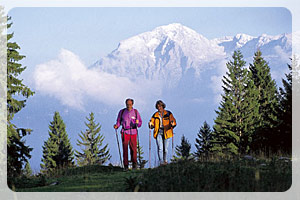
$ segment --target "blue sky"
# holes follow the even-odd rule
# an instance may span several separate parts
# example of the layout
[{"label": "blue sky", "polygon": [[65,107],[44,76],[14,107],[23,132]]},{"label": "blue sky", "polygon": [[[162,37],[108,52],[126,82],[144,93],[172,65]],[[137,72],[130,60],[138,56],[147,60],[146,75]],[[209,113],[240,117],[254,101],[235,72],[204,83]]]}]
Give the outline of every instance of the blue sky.
[{"label": "blue sky", "polygon": [[[14,32],[14,40],[21,46],[20,53],[26,56],[21,63],[28,68],[21,76],[26,84],[35,90],[35,84],[33,80],[33,73],[36,66],[57,58],[62,49],[66,49],[78,57],[84,65],[89,66],[116,48],[119,42],[137,34],[152,30],[158,26],[173,23],[180,23],[196,31],[209,39],[225,36],[233,36],[239,33],[243,33],[253,36],[258,36],[262,34],[277,35],[284,33],[291,33],[292,21],[290,12],[284,8],[14,8],[7,13],[12,17],[13,27],[9,30]],[[59,110],[67,126],[67,130],[73,134],[71,141],[75,147],[77,134],[85,128],[83,122],[91,109],[96,111],[95,117],[102,125],[103,132],[110,143],[114,158],[118,159],[114,141],[114,135],[109,134],[120,106],[108,106],[91,99],[85,111],[71,109],[64,105],[53,96],[37,92],[34,97],[29,98],[27,106],[21,112],[16,115],[15,122],[21,126],[31,128],[35,131],[25,140],[34,148],[31,164],[34,169],[38,169],[40,163],[43,141],[47,139],[48,124],[52,119],[54,111]],[[203,112],[201,116],[192,122],[193,129],[191,134],[195,134],[205,119],[212,125],[215,110],[211,107],[201,110],[196,110],[190,105],[185,108],[177,108],[177,100],[166,98],[169,108],[177,112],[173,114],[178,117],[180,123],[186,127],[190,124],[186,118],[180,118],[180,114],[188,108],[192,112]],[[144,124],[141,132],[147,133],[146,122],[154,111],[152,103],[149,109],[144,111],[143,116]],[[147,135],[140,137],[143,141],[142,145],[147,145]],[[180,137],[176,137],[176,144],[180,143]],[[178,127],[176,131],[180,132],[183,128]]]},{"label": "blue sky", "polygon": [[225,36],[233,36],[239,33],[244,33],[254,36],[258,36],[263,33],[271,35],[275,35],[291,32],[291,14],[287,9],[283,8],[14,8],[7,13],[11,15],[14,24],[12,29],[15,33],[14,39],[20,44],[22,52],[26,55],[36,55],[34,60],[28,59],[28,71],[32,66],[50,59],[57,55],[60,49],[63,48],[70,50],[79,56],[86,65],[90,65],[100,58],[115,49],[120,41],[143,32],[150,31],[158,26],[177,22],[193,29],[204,36],[209,39]]}]

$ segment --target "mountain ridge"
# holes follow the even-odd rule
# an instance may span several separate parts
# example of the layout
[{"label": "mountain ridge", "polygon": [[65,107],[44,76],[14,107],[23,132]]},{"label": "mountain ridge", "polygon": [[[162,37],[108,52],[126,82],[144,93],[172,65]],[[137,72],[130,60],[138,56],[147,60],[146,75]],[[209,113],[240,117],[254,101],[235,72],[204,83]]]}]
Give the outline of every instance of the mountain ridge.
[{"label": "mountain ridge", "polygon": [[[226,36],[210,40],[192,29],[178,23],[171,24],[157,27],[150,31],[145,32],[129,38],[125,40],[120,41],[118,47],[106,56],[100,59],[92,66],[101,71],[117,75],[123,77],[127,77],[133,80],[139,79],[156,80],[165,80],[165,84],[167,88],[173,88],[177,86],[180,81],[191,68],[194,71],[193,78],[199,78],[202,72],[208,70],[217,68],[230,58],[234,50],[241,50],[247,62],[250,62],[255,53],[259,48],[263,53],[263,57],[272,58],[271,64],[283,65],[282,54],[291,54],[291,34],[284,34],[272,36],[266,34],[256,37],[241,33],[234,36]],[[274,69],[277,70],[282,67],[274,66]]]}]

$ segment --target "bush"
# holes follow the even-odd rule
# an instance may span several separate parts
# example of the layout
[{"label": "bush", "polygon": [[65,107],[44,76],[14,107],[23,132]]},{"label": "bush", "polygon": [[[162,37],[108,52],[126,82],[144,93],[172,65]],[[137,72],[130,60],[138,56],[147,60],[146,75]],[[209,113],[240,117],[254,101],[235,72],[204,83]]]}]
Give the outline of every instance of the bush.
[{"label": "bush", "polygon": [[11,190],[15,191],[16,188],[32,188],[36,187],[45,186],[48,184],[48,181],[45,175],[42,175],[40,174],[36,176],[28,176],[12,177],[8,177],[8,185]]},{"label": "bush", "polygon": [[269,192],[282,192],[287,190],[292,184],[292,175],[291,162],[286,162],[278,159],[264,162],[241,159],[237,160],[208,161],[206,162],[197,162],[185,160],[174,163],[149,170],[138,179],[141,184],[139,191],[164,192],[244,192],[252,192],[256,191]]}]

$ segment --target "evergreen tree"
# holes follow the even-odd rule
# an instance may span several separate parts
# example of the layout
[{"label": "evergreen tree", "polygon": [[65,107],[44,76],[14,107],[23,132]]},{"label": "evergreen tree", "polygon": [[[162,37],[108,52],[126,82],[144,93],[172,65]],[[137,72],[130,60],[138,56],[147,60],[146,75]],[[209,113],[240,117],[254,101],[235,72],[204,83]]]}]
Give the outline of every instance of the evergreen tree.
[{"label": "evergreen tree", "polygon": [[[24,137],[29,134],[30,134],[31,130],[30,129],[18,128],[12,122],[15,114],[25,107],[27,99],[35,93],[31,89],[23,84],[23,80],[18,79],[18,77],[26,68],[19,63],[25,56],[19,54],[18,49],[20,49],[19,45],[15,42],[11,41],[13,37],[13,33],[9,33],[11,34],[7,34],[7,170],[8,176],[13,176],[20,175],[22,171],[22,167],[25,162],[31,157],[30,153],[33,149],[25,145]],[[11,19],[11,17],[7,17],[7,30],[13,25],[9,22]]]},{"label": "evergreen tree", "polygon": [[137,164],[140,169],[144,168],[146,164],[148,161],[144,160],[143,154],[144,154],[142,147],[142,146],[139,145],[139,142],[137,142],[137,153],[138,151],[137,160]]},{"label": "evergreen tree", "polygon": [[23,171],[23,175],[27,177],[33,176],[32,175],[32,170],[30,165],[28,161],[27,161]]},{"label": "evergreen tree", "polygon": [[243,152],[247,147],[242,146],[241,139],[246,134],[248,134],[248,124],[250,120],[249,112],[249,106],[248,104],[250,100],[247,98],[248,92],[247,93],[248,74],[247,69],[245,69],[246,62],[243,59],[243,57],[240,51],[235,51],[232,57],[234,61],[230,61],[226,64],[229,72],[226,72],[226,76],[223,76],[223,88],[224,92],[220,106],[216,112],[218,117],[215,120],[215,122],[212,143],[212,151],[218,152],[218,154],[223,155],[226,153],[236,155]]},{"label": "evergreen tree", "polygon": [[196,145],[196,151],[194,154],[195,157],[199,159],[205,155],[206,157],[207,158],[212,146],[211,143],[212,135],[212,131],[210,127],[206,121],[205,121],[197,134],[198,138],[196,138],[196,142],[195,147]]},{"label": "evergreen tree", "polygon": [[173,160],[186,160],[191,159],[192,155],[190,152],[191,148],[191,144],[189,142],[185,137],[184,134],[181,139],[181,145],[176,145],[175,150],[175,154],[177,155],[173,157]]},{"label": "evergreen tree", "polygon": [[277,123],[277,118],[278,100],[277,96],[278,94],[275,81],[271,78],[270,68],[267,62],[262,58],[262,54],[259,49],[255,54],[253,64],[250,64],[249,70],[251,71],[252,78],[254,82],[255,87],[258,92],[258,97],[259,115],[256,122],[257,129],[254,140],[253,145],[254,143],[254,149],[258,149],[260,150],[265,149],[268,153],[268,149],[272,146],[273,142],[273,137],[276,134],[272,134]]},{"label": "evergreen tree", "polygon": [[49,136],[48,140],[44,142],[43,151],[43,155],[41,167],[43,172],[51,172],[57,169],[65,167],[73,166],[74,164],[73,160],[74,160],[73,154],[74,154],[71,144],[66,131],[65,125],[58,112],[55,112],[54,115],[52,123],[51,121],[49,127],[49,132],[48,130]]},{"label": "evergreen tree", "polygon": [[242,115],[243,127],[244,133],[241,135],[240,140],[240,153],[244,154],[248,154],[252,151],[251,147],[253,144],[253,139],[255,136],[255,132],[257,128],[257,123],[259,119],[259,102],[258,98],[259,96],[259,92],[256,88],[254,82],[252,78],[252,72],[248,71],[245,91],[245,95],[243,100],[243,104],[244,106]]},{"label": "evergreen tree", "polygon": [[[0,119],[0,130],[6,130],[7,128],[7,116],[6,112],[7,108],[6,102],[7,104],[6,97],[7,80],[6,69],[6,54],[7,50],[6,43],[6,37],[5,33],[6,27],[7,27],[5,22],[6,18],[3,7],[1,5],[0,8],[0,67]],[[7,146],[5,141],[7,140],[7,135],[2,132],[2,134],[0,134],[0,176],[4,178],[6,171],[6,162],[7,156],[6,152]],[[1,185],[1,180],[0,183]]]},{"label": "evergreen tree", "polygon": [[81,141],[77,140],[77,145],[81,146],[83,147],[82,151],[82,153],[78,151],[77,150],[75,155],[77,159],[77,164],[78,162],[79,166],[96,164],[100,164],[100,165],[104,164],[107,160],[111,158],[111,156],[109,153],[108,144],[107,144],[103,147],[102,148],[103,144],[104,136],[99,133],[101,129],[101,126],[94,121],[94,115],[92,111],[89,116],[89,118],[86,118],[88,122],[88,123],[84,122],[87,127],[86,131],[79,134]]},{"label": "evergreen tree", "polygon": [[297,61],[295,57],[292,61],[292,65],[287,64],[290,71],[289,74],[285,74],[287,80],[283,79],[282,80],[283,84],[283,88],[279,88],[280,92],[280,109],[278,117],[279,119],[279,124],[277,129],[278,133],[276,139],[277,149],[285,152],[291,154],[292,150],[292,70],[292,66],[297,66]]}]

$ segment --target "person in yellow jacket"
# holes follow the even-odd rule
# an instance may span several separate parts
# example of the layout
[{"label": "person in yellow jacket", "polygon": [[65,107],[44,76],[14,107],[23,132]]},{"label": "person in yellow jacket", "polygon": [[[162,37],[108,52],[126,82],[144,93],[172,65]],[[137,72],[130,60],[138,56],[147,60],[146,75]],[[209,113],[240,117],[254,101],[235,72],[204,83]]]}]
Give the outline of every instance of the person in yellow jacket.
[{"label": "person in yellow jacket", "polygon": [[154,129],[153,135],[156,140],[157,147],[158,151],[158,156],[160,164],[167,164],[167,157],[169,138],[172,138],[174,134],[173,133],[173,129],[176,125],[176,121],[173,115],[170,111],[166,110],[165,109],[166,105],[163,101],[159,100],[158,100],[155,105],[155,106],[158,111],[154,113],[151,119],[150,118],[149,127],[151,129],[155,128]]}]

